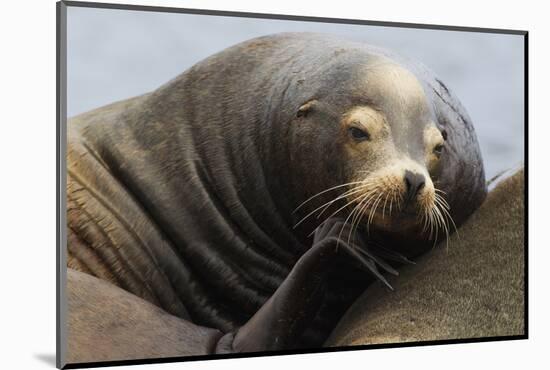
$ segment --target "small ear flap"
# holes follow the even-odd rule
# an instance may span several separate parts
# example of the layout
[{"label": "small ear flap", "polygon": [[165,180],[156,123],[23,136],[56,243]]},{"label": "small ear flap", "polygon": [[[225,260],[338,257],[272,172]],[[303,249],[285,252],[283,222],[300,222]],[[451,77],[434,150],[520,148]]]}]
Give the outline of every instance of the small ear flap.
[{"label": "small ear flap", "polygon": [[315,106],[317,101],[315,100],[311,100],[305,103],[301,106],[299,108],[296,115],[298,117],[305,117],[313,110]]}]

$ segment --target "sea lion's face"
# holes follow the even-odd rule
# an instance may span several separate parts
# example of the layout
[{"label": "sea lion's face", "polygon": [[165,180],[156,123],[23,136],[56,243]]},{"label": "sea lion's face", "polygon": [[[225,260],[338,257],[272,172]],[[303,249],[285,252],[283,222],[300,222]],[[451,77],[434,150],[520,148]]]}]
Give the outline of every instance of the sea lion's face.
[{"label": "sea lion's face", "polygon": [[440,158],[445,146],[445,134],[429,123],[422,127],[419,145],[400,147],[394,138],[392,127],[382,112],[369,107],[357,107],[343,117],[341,125],[341,135],[347,158],[347,176],[350,186],[346,199],[350,204],[355,218],[384,229],[392,229],[394,224],[399,223],[401,228],[413,227],[420,222],[427,224],[427,227],[434,227],[433,223],[439,223],[441,218],[446,219],[445,211],[440,208],[446,206],[445,201],[434,184],[434,178],[437,174],[440,164]]},{"label": "sea lion's face", "polygon": [[[450,209],[444,192],[437,188],[438,178],[447,162],[446,144],[447,132],[437,126],[432,104],[425,92],[423,85],[413,73],[388,59],[380,57],[338,82],[333,82],[338,78],[326,77],[332,86],[322,98],[309,100],[298,108],[294,137],[293,168],[297,168],[299,177],[296,182],[309,191],[302,196],[305,200],[297,209],[309,204],[311,209],[304,209],[305,216],[299,223],[315,214],[320,221],[324,215],[343,216],[354,227],[361,225],[379,230],[425,232],[436,238],[440,230],[449,231]],[[313,205],[316,200],[321,206]]]},{"label": "sea lion's face", "polygon": [[406,69],[390,62],[383,61],[369,66],[366,72],[365,95],[369,103],[352,106],[341,115],[339,125],[339,138],[346,160],[345,179],[349,184],[349,191],[345,194],[350,210],[348,220],[353,224],[362,224],[384,230],[401,230],[422,226],[430,232],[443,228],[448,216],[448,206],[441,191],[437,189],[435,183],[441,163],[441,157],[445,149],[446,132],[437,128],[424,89],[416,77]]}]

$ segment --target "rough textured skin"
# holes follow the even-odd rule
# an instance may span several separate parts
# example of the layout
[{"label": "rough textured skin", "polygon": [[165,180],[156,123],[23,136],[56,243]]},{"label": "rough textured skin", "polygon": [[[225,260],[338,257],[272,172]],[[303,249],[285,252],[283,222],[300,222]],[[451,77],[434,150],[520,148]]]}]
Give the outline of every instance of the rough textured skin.
[{"label": "rough textured skin", "polygon": [[[365,92],[377,86],[369,80],[369,63],[392,54],[361,44],[347,42],[316,34],[283,34],[250,40],[209,57],[151,93],[95,110],[71,119],[68,124],[68,266],[110,282],[188,321],[226,333],[247,332],[254,345],[269,349],[321,345],[348,306],[372,280],[347,255],[337,254],[322,271],[321,254],[330,252],[325,240],[319,239],[314,249],[309,235],[322,220],[311,218],[296,229],[292,228],[311,208],[293,212],[303,201],[329,187],[349,181],[345,173],[354,167],[345,161],[338,118],[355,106],[373,103]],[[422,83],[422,102],[428,103],[421,113],[449,134],[441,161],[441,171],[435,181],[446,194],[455,222],[459,225],[484,199],[486,192],[482,162],[472,124],[458,101],[440,81],[422,67],[394,57]],[[414,101],[386,107],[389,114],[395,114],[395,143],[420,142],[425,120],[409,120],[408,114],[417,118]],[[396,229],[384,233],[371,230],[370,237],[388,242],[386,246],[412,256],[421,253],[432,244],[424,233]],[[284,338],[272,338],[277,344],[253,340],[276,322]],[[311,286],[313,296],[299,294],[312,274],[320,275],[323,287]],[[314,98],[318,103],[311,115],[301,115],[298,109]],[[307,316],[303,305],[315,302]],[[246,346],[229,347],[225,350],[247,350]],[[324,238],[334,240],[334,230]],[[249,321],[257,324],[242,329]],[[398,148],[406,152],[408,144]],[[244,343],[243,335],[235,336]]]},{"label": "rough textured skin", "polygon": [[525,333],[524,320],[524,174],[521,170],[512,177],[505,180],[489,193],[486,201],[459,230],[460,237],[453,236],[448,248],[443,244],[420,260],[417,265],[403,269],[399,277],[391,280],[396,292],[389,292],[374,284],[354,303],[333,332],[325,345],[338,346],[464,338],[521,335]]},{"label": "rough textured skin", "polygon": [[[222,333],[216,330],[198,327],[170,314],[158,307],[134,295],[111,284],[87,274],[68,268],[67,277],[68,317],[67,362],[72,363],[155,358],[194,355],[202,353],[209,345],[212,351]],[[209,343],[203,339],[207,337],[211,339]]]}]

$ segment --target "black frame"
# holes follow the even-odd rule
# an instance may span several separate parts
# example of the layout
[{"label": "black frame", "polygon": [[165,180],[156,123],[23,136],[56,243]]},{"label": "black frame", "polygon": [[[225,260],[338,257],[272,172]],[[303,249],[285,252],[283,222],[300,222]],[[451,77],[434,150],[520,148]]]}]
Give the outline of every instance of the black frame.
[{"label": "black frame", "polygon": [[[56,199],[57,203],[56,222],[56,296],[56,367],[66,369],[164,363],[256,357],[352,351],[372,349],[413,347],[467,343],[477,343],[528,339],[529,326],[528,273],[528,167],[528,113],[529,109],[528,88],[529,67],[528,42],[528,31],[524,30],[498,29],[412,23],[391,22],[306,16],[224,11],[200,9],[74,1],[58,1],[56,5],[57,48],[56,77],[56,115],[57,127],[56,158]],[[67,82],[66,67],[66,37],[67,33],[66,12],[67,7],[75,7],[190,14],[247,18],[286,20],[311,22],[377,26],[486,33],[521,35],[524,37],[524,169],[525,173],[524,182],[525,187],[524,198],[524,335],[441,340],[383,344],[361,345],[312,349],[269,351],[261,352],[169,357],[162,358],[91,362],[66,364],[61,361],[65,358],[65,341],[64,319],[66,312],[65,294],[66,272],[65,198],[66,170],[66,122],[67,118],[66,101]]]}]

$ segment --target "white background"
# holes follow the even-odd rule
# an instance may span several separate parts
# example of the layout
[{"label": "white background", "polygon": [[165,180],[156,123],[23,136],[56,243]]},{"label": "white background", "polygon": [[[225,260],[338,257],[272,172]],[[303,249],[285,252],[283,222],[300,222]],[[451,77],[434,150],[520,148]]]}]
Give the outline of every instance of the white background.
[{"label": "white background", "polygon": [[[0,270],[0,308],[1,368],[18,369],[50,368],[54,366],[55,340],[55,15],[55,2],[51,0],[3,2],[0,36],[0,84],[2,93],[0,148],[0,242],[2,266]],[[530,251],[529,301],[530,339],[523,341],[452,345],[293,356],[153,365],[131,368],[164,369],[273,369],[283,367],[308,367],[359,369],[384,368],[461,369],[496,368],[500,369],[539,368],[548,366],[549,323],[548,274],[549,254],[544,232],[548,218],[548,138],[548,109],[549,25],[543,1],[515,1],[510,4],[503,1],[405,1],[353,1],[339,0],[335,2],[304,0],[282,1],[207,0],[195,1],[128,1],[137,4],[360,19],[499,28],[526,29],[530,31],[530,105],[529,196],[531,200],[529,213]]]}]

